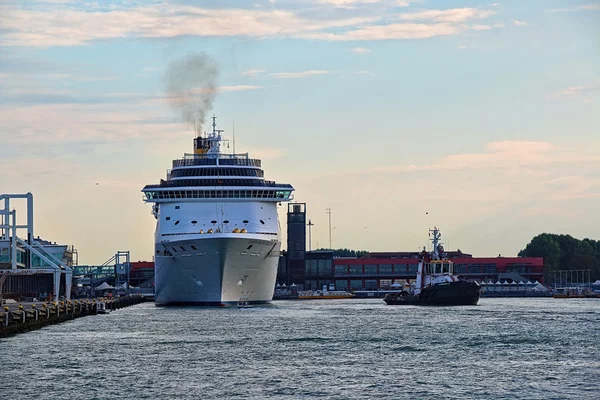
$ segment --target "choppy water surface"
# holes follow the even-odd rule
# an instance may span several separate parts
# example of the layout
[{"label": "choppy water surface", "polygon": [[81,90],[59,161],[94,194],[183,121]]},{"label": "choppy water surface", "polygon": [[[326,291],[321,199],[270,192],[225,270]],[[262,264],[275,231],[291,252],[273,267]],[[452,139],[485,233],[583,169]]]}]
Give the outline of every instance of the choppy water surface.
[{"label": "choppy water surface", "polygon": [[600,299],[482,299],[479,305],[470,307],[432,308],[385,305],[381,299],[364,300],[280,301],[269,307],[247,309],[227,308],[160,308],[148,303],[116,311],[110,314],[83,318],[0,341],[0,399],[166,399],[255,398],[259,399],[314,398],[362,399],[366,398],[545,399],[597,399],[600,392]]}]

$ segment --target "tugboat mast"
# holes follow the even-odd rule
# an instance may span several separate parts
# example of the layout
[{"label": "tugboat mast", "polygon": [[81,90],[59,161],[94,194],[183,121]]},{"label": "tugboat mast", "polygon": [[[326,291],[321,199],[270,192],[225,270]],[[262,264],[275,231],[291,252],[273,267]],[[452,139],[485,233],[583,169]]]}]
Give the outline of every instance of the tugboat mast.
[{"label": "tugboat mast", "polygon": [[443,249],[441,245],[441,234],[440,230],[436,227],[434,225],[434,228],[429,230],[429,235],[433,236],[431,240],[433,247],[432,254],[432,259],[435,260],[439,260],[442,255]]}]

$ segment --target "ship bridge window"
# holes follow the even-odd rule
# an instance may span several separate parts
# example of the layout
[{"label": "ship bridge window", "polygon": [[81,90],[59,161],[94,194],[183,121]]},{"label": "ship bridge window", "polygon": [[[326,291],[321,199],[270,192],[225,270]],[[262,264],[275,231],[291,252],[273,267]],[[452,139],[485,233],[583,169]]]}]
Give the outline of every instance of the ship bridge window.
[{"label": "ship bridge window", "polygon": [[253,246],[254,245],[249,245],[247,248],[247,250],[251,249]]}]

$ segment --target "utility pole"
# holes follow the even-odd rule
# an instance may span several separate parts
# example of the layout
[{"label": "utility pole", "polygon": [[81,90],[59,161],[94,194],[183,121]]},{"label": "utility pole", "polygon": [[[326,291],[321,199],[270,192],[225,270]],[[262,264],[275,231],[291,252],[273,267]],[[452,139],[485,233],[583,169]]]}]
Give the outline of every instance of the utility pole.
[{"label": "utility pole", "polygon": [[310,219],[309,220],[308,224],[309,230],[309,251],[312,251],[312,245],[311,234],[312,226],[314,225]]},{"label": "utility pole", "polygon": [[332,211],[330,207],[326,209],[326,213],[328,214],[329,218],[329,246],[330,250],[334,250],[332,249],[331,228],[331,213]]}]

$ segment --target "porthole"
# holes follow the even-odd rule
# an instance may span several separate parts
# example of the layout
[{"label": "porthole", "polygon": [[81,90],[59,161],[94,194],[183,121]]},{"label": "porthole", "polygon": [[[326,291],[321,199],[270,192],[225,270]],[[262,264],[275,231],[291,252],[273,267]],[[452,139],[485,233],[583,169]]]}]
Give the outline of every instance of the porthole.
[{"label": "porthole", "polygon": [[253,246],[254,245],[249,245],[247,248],[247,250],[251,249]]},{"label": "porthole", "polygon": [[182,246],[180,246],[180,249],[183,251],[185,251],[185,248]]},{"label": "porthole", "polygon": [[196,220],[192,220],[191,223],[193,224],[197,224],[197,221]]},{"label": "porthole", "polygon": [[216,220],[212,220],[211,222],[212,224],[216,224],[218,222]]},{"label": "porthole", "polygon": [[243,220],[244,225],[245,224],[248,224],[250,222],[247,220]]},{"label": "porthole", "polygon": [[191,248],[196,251],[198,250],[194,245],[190,245]]},{"label": "porthole", "polygon": [[170,220],[170,217],[167,217],[164,219],[169,220]]},{"label": "porthole", "polygon": [[261,225],[262,224],[264,224],[266,223],[262,220],[260,220]]},{"label": "porthole", "polygon": [[174,225],[178,225],[180,221],[178,220],[176,221],[175,221]]},{"label": "porthole", "polygon": [[175,252],[177,252],[177,249],[174,247],[172,247],[172,250]]},{"label": "porthole", "polygon": [[175,206],[175,209],[180,209],[180,206]]},{"label": "porthole", "polygon": [[224,220],[223,223],[228,224],[229,222],[229,220]]}]

